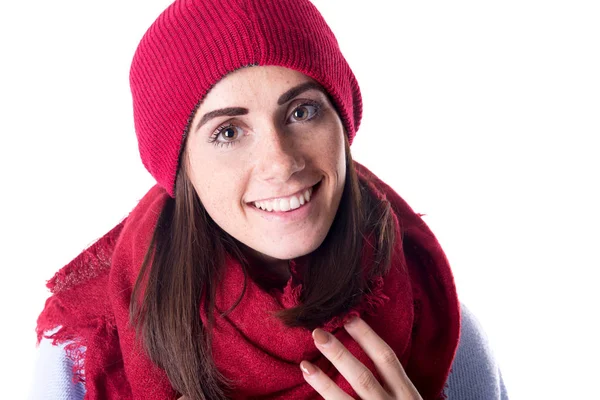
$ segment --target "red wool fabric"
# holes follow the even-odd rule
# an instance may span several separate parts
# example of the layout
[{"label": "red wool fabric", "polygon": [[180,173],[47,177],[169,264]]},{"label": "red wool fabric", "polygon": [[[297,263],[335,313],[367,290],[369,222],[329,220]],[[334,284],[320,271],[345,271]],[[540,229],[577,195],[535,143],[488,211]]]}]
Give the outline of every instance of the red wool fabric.
[{"label": "red wool fabric", "polygon": [[[159,214],[168,194],[158,184],[148,192],[126,219],[62,269],[49,281],[48,286],[53,292],[38,320],[38,340],[45,336],[57,343],[68,343],[67,351],[74,360],[76,376],[86,382],[86,399],[136,399],[153,400],[176,399],[179,394],[172,389],[164,371],[152,364],[142,350],[129,323],[129,304],[132,290]],[[442,399],[443,391],[459,341],[460,323],[459,304],[452,274],[446,258],[437,240],[423,221],[394,191],[365,168],[356,164],[360,179],[369,183],[373,191],[391,202],[395,216],[397,235],[391,269],[386,276],[372,282],[372,293],[347,315],[339,315],[323,327],[332,333],[362,362],[376,374],[373,363],[343,329],[343,322],[353,315],[359,315],[393,348],[411,380],[425,400]],[[298,365],[302,359],[307,359],[319,366],[345,391],[356,397],[355,393],[346,381],[316,349],[309,330],[302,328],[287,328],[270,313],[296,305],[302,288],[300,273],[292,267],[292,276],[283,291],[266,292],[249,279],[245,295],[236,309],[225,317],[215,315],[216,325],[213,334],[213,355],[217,368],[228,378],[236,382],[233,398],[296,399],[319,398],[316,393],[304,380]],[[226,277],[217,291],[217,309],[225,310],[240,296],[243,276],[239,263],[230,258],[224,267]],[[369,268],[370,254],[365,250],[363,261],[365,270]],[[46,333],[59,326],[59,330],[52,334]],[[200,311],[204,322],[207,317]]]},{"label": "red wool fabric", "polygon": [[345,127],[351,144],[359,127],[362,114],[362,99],[357,81],[340,50],[335,36],[315,6],[309,0],[177,0],[162,13],[148,30],[140,42],[133,59],[130,72],[130,83],[133,101],[134,120],[140,155],[145,167],[163,188],[173,197],[180,154],[193,112],[210,89],[227,74],[240,68],[253,65],[276,65],[299,71],[320,83],[331,97]]}]

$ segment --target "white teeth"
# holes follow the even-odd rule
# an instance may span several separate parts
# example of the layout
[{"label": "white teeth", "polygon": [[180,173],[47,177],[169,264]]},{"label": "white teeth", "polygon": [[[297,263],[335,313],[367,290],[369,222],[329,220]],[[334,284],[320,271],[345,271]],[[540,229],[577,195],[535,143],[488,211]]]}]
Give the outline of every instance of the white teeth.
[{"label": "white teeth", "polygon": [[255,207],[269,212],[274,211],[278,212],[281,211],[285,212],[291,210],[297,209],[310,201],[313,192],[313,188],[311,187],[299,195],[293,195],[287,198],[276,199],[271,201],[267,200],[263,201],[255,201],[254,203]]},{"label": "white teeth", "polygon": [[290,200],[288,199],[281,199],[279,200],[280,204],[280,207],[281,211],[289,211],[290,209]]},{"label": "white teeth", "polygon": [[290,208],[292,209],[296,209],[300,207],[300,203],[297,197],[296,196],[292,196],[290,199]]},{"label": "white teeth", "polygon": [[310,199],[312,192],[312,188],[309,189],[308,189],[304,192],[304,196],[307,202],[311,201],[310,200]]}]

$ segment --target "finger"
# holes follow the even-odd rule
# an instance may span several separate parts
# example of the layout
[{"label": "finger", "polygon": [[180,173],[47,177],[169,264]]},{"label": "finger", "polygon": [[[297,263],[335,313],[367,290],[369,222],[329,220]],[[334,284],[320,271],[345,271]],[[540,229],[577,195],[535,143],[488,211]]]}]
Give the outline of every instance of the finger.
[{"label": "finger", "polygon": [[351,399],[353,398],[338,387],[332,379],[315,365],[307,361],[302,361],[300,365],[304,377],[307,383],[313,387],[325,400],[344,400]]},{"label": "finger", "polygon": [[365,352],[373,362],[379,374],[385,383],[386,386],[392,393],[401,398],[420,399],[418,392],[408,377],[397,356],[391,347],[382,339],[376,333],[365,321],[358,317],[356,317],[344,326],[346,330]]},{"label": "finger", "polygon": [[371,371],[363,364],[353,356],[339,340],[332,335],[321,329],[314,329],[313,336],[317,347],[325,357],[329,359],[334,366],[347,381],[361,398],[376,399],[385,399],[390,397],[385,390],[379,383]]}]

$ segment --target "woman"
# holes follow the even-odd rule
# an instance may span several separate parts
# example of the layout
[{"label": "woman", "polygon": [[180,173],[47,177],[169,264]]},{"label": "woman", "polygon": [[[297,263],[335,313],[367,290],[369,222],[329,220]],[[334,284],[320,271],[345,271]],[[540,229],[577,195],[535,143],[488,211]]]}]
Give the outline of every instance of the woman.
[{"label": "woman", "polygon": [[390,188],[351,158],[350,146],[360,124],[362,105],[359,87],[327,24],[309,0],[177,0],[158,18],[143,38],[132,61],[131,82],[136,130],[142,162],[157,181],[128,217],[65,267],[48,283],[53,293],[38,321],[38,336],[70,360],[80,396],[83,388],[88,399],[316,398],[417,398],[505,398],[500,376],[481,339],[464,343],[462,338],[477,337],[476,326],[462,313],[450,268],[438,242],[417,214]]}]

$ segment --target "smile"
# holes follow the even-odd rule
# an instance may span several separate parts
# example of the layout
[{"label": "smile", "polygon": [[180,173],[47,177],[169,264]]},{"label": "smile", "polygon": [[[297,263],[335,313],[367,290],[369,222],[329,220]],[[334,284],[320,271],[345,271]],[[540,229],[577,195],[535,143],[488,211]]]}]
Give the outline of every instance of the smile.
[{"label": "smile", "polygon": [[253,202],[252,204],[258,209],[269,212],[286,212],[297,209],[310,202],[314,190],[318,185],[318,184],[314,186],[287,197]]}]

